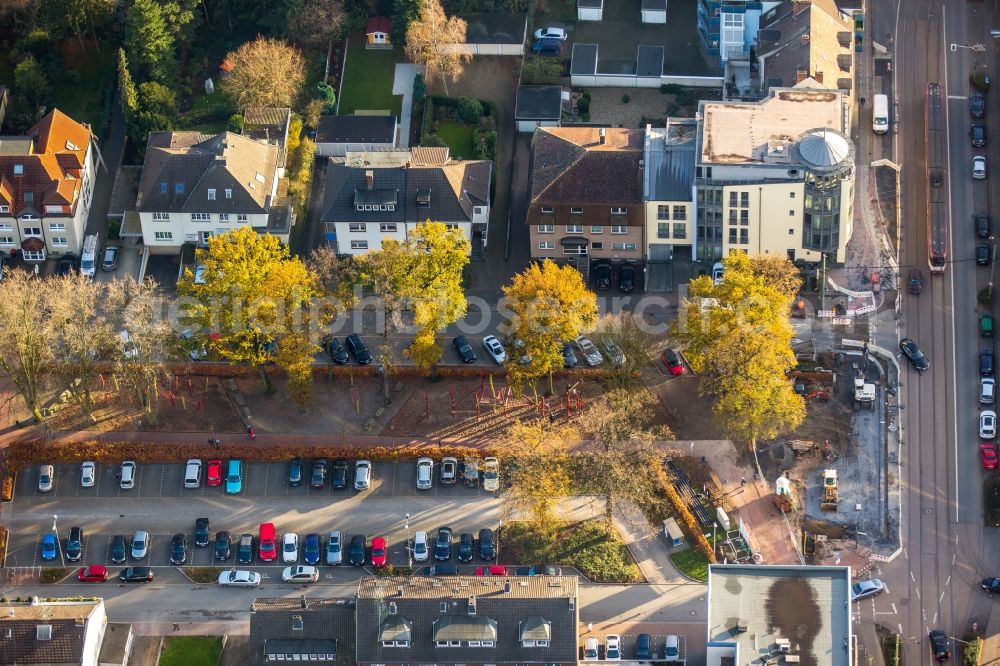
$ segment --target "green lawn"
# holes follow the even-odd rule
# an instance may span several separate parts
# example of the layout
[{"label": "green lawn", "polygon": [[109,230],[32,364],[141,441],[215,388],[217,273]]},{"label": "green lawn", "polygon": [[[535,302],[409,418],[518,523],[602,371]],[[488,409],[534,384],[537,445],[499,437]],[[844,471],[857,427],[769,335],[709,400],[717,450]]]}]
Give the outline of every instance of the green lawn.
[{"label": "green lawn", "polygon": [[670,558],[673,563],[682,573],[695,580],[703,582],[707,582],[708,576],[708,561],[700,551],[692,546],[687,549],[670,554]]},{"label": "green lawn", "polygon": [[216,92],[210,95],[204,94],[203,90],[196,96],[191,110],[181,115],[177,126],[185,130],[200,131],[205,134],[214,134],[224,131],[227,127],[230,116],[236,113],[237,109],[230,97],[216,88]]},{"label": "green lawn", "polygon": [[572,566],[578,569],[589,579],[596,582],[630,583],[643,581],[642,575],[627,548],[618,535],[607,536],[602,522],[597,519],[575,523],[566,523],[558,526],[549,534],[543,533],[527,522],[513,522],[504,524],[500,538],[500,561],[512,565],[519,564],[524,565],[536,563]]},{"label": "green lawn", "polygon": [[98,134],[104,133],[108,119],[105,113],[105,99],[109,89],[113,86],[117,64],[117,50],[106,48],[99,53],[91,49],[87,51],[86,57],[81,59],[76,69],[65,69],[58,78],[53,80],[52,93],[53,105],[77,121],[91,124]]},{"label": "green lawn", "polygon": [[437,133],[448,145],[451,157],[461,157],[468,160],[473,158],[473,128],[450,120],[446,120],[441,122]]},{"label": "green lawn", "polygon": [[365,49],[364,37],[351,39],[349,43],[338,109],[340,115],[351,115],[357,110],[389,110],[398,117],[401,113],[402,95],[392,95],[392,88],[396,63],[404,61],[402,50],[398,47],[391,50],[375,49],[371,50]]},{"label": "green lawn", "polygon": [[204,637],[200,636],[184,637],[165,637],[159,662],[160,666],[217,666],[222,650],[222,637]]}]

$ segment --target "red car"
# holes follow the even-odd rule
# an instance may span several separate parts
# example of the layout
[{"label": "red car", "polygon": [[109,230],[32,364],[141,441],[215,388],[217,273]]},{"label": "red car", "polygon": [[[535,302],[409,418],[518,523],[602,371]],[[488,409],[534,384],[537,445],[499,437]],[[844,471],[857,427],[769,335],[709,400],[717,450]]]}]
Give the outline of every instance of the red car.
[{"label": "red car", "polygon": [[207,467],[207,478],[206,480],[207,486],[219,486],[222,482],[222,461],[217,459],[215,460],[209,460]]},{"label": "red car", "polygon": [[273,523],[264,523],[259,526],[258,554],[261,561],[269,562],[273,561],[277,558],[276,535],[276,531]]},{"label": "red car", "polygon": [[992,444],[985,443],[980,445],[980,452],[982,465],[984,470],[995,470],[998,466],[998,456],[996,447]]},{"label": "red car", "polygon": [[684,367],[678,355],[673,350],[668,348],[661,354],[661,360],[671,375],[676,376],[682,375],[684,372]]},{"label": "red car", "polygon": [[88,565],[90,566],[80,568],[77,577],[80,582],[105,582],[108,578],[108,572],[106,567],[102,565]]},{"label": "red car", "polygon": [[372,541],[371,563],[375,567],[381,567],[385,565],[387,561],[386,539],[383,537],[375,537]]},{"label": "red car", "polygon": [[475,573],[476,576],[484,576],[488,575],[493,576],[497,575],[500,576],[507,575],[507,570],[505,566],[499,565],[491,565],[487,566],[481,566],[476,568]]}]

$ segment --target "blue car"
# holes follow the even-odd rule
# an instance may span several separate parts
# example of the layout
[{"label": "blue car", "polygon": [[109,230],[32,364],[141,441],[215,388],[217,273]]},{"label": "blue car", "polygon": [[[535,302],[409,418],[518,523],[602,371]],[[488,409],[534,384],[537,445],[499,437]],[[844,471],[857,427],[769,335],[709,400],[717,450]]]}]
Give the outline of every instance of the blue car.
[{"label": "blue car", "polygon": [[313,565],[319,563],[321,548],[321,544],[319,535],[315,533],[310,533],[305,537],[304,548],[304,559],[306,564]]},{"label": "blue car", "polygon": [[41,555],[42,559],[48,561],[55,560],[58,556],[58,546],[57,535],[53,533],[48,533],[43,536],[41,547]]},{"label": "blue car", "polygon": [[236,459],[230,459],[228,463],[225,489],[227,494],[239,494],[242,490],[242,464],[240,460]]}]

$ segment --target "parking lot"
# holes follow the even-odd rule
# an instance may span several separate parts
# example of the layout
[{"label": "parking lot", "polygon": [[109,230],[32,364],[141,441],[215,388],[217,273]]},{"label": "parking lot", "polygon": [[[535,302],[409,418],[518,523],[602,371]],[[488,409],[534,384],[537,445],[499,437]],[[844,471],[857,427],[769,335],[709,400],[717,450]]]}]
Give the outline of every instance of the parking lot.
[{"label": "parking lot", "polygon": [[[256,536],[261,522],[274,522],[279,537],[286,532],[297,532],[300,543],[298,563],[304,564],[301,552],[305,534],[315,532],[325,539],[331,530],[341,530],[345,551],[353,534],[365,534],[369,541],[376,536],[387,537],[389,563],[401,567],[409,564],[406,542],[417,529],[427,531],[430,540],[437,528],[446,524],[454,529],[456,544],[459,532],[477,533],[483,527],[497,528],[499,499],[478,487],[442,486],[435,481],[430,490],[417,490],[415,463],[375,462],[370,490],[333,490],[328,479],[322,490],[308,487],[309,460],[303,485],[292,487],[287,480],[289,463],[253,463],[246,465],[241,493],[226,494],[225,485],[185,490],[183,486],[184,464],[139,464],[134,489],[121,490],[118,480],[119,465],[98,464],[93,488],[80,487],[80,464],[57,465],[51,492],[38,491],[38,465],[18,473],[15,500],[5,508],[10,534],[6,566],[60,566],[60,560],[42,561],[41,540],[55,519],[63,549],[70,526],[80,526],[84,528],[83,555],[79,564],[109,564],[112,535],[123,534],[129,541],[136,529],[150,532],[150,548],[145,558],[114,566],[138,565],[169,567],[169,547],[171,535],[181,532],[188,534],[188,566],[235,566],[235,543],[243,532]],[[213,563],[215,532],[227,529],[234,541],[232,557],[225,563]],[[211,542],[208,547],[193,546],[195,519],[209,517]],[[255,560],[252,567],[263,571],[288,566],[283,562],[263,563]],[[348,565],[346,576],[355,577],[361,573]],[[450,563],[458,564],[455,552]]]}]

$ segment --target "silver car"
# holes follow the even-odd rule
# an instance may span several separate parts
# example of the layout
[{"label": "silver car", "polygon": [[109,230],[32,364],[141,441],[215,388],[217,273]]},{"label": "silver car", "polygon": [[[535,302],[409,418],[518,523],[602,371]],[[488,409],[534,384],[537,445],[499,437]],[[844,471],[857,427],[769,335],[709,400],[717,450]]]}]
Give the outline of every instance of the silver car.
[{"label": "silver car", "polygon": [[261,581],[261,577],[259,573],[252,571],[234,569],[220,573],[218,580],[218,584],[222,586],[247,587],[259,587]]},{"label": "silver car", "polygon": [[884,585],[879,579],[870,579],[872,580],[859,581],[852,585],[851,590],[851,598],[852,602],[878,595],[884,591]]},{"label": "silver car", "polygon": [[342,563],[342,555],[341,532],[336,530],[330,532],[327,544],[326,555],[326,564],[331,565],[338,565]]},{"label": "silver car", "polygon": [[49,492],[53,489],[54,483],[54,467],[50,464],[44,464],[40,466],[38,482],[38,492]]},{"label": "silver car", "polygon": [[600,352],[591,340],[586,336],[580,335],[575,341],[577,347],[585,359],[588,365],[593,367],[599,365],[603,362],[603,357]]},{"label": "silver car", "polygon": [[81,487],[93,487],[95,483],[96,467],[95,463],[91,461],[84,461],[81,466]]},{"label": "silver car", "polygon": [[148,532],[141,530],[137,530],[133,537],[131,548],[131,555],[133,559],[140,560],[144,559],[147,556],[149,547],[149,541],[150,541]]},{"label": "silver car", "polygon": [[371,461],[362,459],[357,461],[355,465],[355,479],[354,486],[355,490],[365,490],[370,487],[371,477]]},{"label": "silver car", "polygon": [[996,437],[997,421],[997,415],[995,411],[991,410],[985,410],[980,413],[979,426],[979,434],[982,439],[992,440]]},{"label": "silver car", "polygon": [[416,483],[417,489],[424,490],[431,489],[433,476],[433,460],[429,457],[420,457],[417,462],[417,474]]},{"label": "silver car", "polygon": [[507,360],[507,355],[502,345],[496,336],[490,335],[483,338],[482,343],[484,348],[491,358],[499,365],[503,365]]}]

